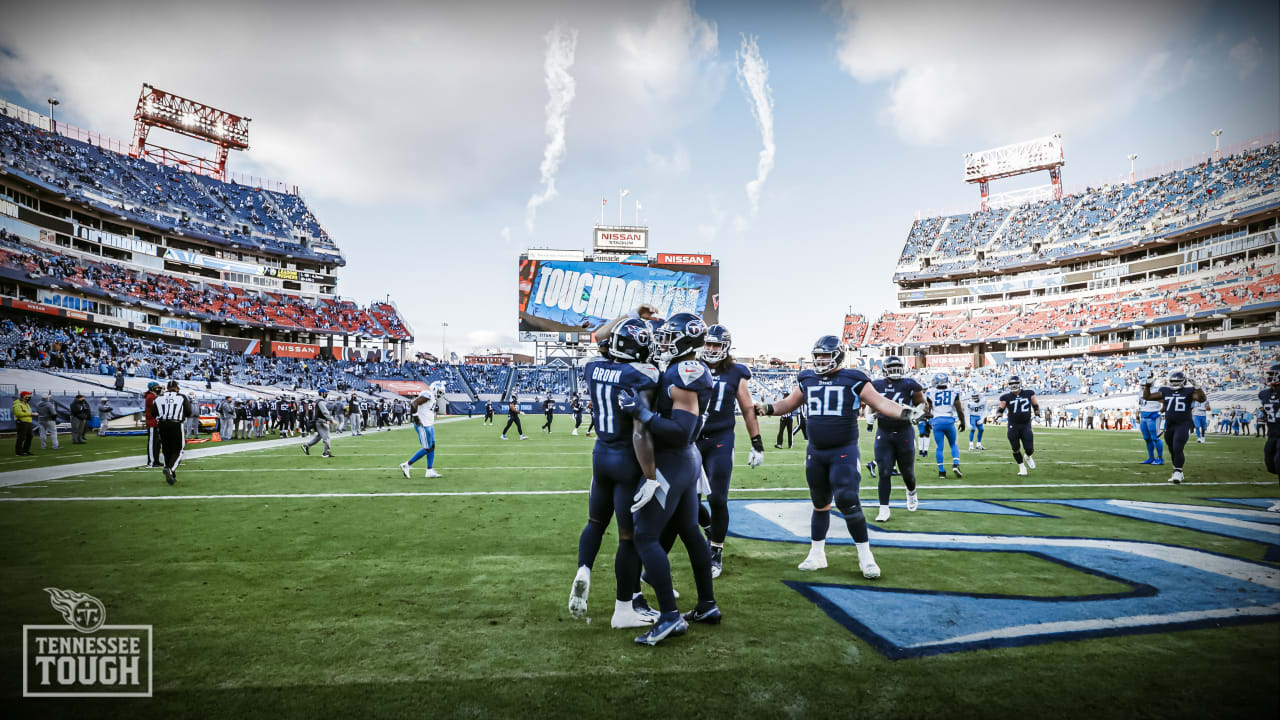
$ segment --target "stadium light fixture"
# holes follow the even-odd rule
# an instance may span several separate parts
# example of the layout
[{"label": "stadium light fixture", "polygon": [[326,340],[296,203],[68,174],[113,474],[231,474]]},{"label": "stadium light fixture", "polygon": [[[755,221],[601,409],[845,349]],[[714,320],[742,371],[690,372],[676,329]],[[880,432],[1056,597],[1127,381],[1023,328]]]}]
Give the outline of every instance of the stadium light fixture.
[{"label": "stadium light fixture", "polygon": [[1134,162],[1139,156],[1136,154],[1130,154],[1126,157],[1129,159],[1130,163],[1129,184],[1133,184],[1135,181],[1135,169]]},{"label": "stadium light fixture", "polygon": [[1215,138],[1215,146],[1213,160],[1216,162],[1220,161],[1220,138],[1224,130],[1220,128],[1218,129],[1212,130],[1210,134]]},{"label": "stadium light fixture", "polygon": [[49,115],[50,121],[50,132],[56,132],[56,122],[54,119],[54,110],[55,106],[59,105],[60,101],[55,98],[51,97],[47,99],[50,109]]}]

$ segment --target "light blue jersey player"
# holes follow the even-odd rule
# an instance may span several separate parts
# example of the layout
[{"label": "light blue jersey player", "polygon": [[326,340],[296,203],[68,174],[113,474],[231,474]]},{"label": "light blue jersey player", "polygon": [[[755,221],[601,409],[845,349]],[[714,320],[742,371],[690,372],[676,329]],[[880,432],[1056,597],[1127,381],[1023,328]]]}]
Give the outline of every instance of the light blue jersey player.
[{"label": "light blue jersey player", "polygon": [[957,440],[957,423],[959,432],[963,433],[965,429],[960,393],[950,388],[950,379],[946,374],[940,373],[934,376],[931,387],[926,393],[933,417],[931,422],[936,448],[936,461],[940,478],[945,478],[946,474],[944,462],[945,456],[943,444],[945,440],[949,446],[952,458],[952,470],[957,478],[962,477]]},{"label": "light blue jersey player", "polygon": [[970,435],[968,449],[975,450],[975,433],[976,435],[976,449],[980,451],[987,449],[982,444],[984,425],[984,420],[986,405],[979,392],[972,392],[966,404],[966,410],[968,417]]},{"label": "light blue jersey player", "polygon": [[435,431],[434,424],[437,412],[445,408],[445,398],[446,386],[444,381],[438,380],[431,383],[426,390],[422,391],[413,402],[411,408],[414,426],[421,448],[407,461],[400,464],[400,468],[407,480],[410,476],[412,465],[424,457],[428,460],[424,478],[437,478],[442,476],[434,467],[435,447]]},{"label": "light blue jersey player", "polygon": [[1139,424],[1142,436],[1147,445],[1148,458],[1140,464],[1159,465],[1164,465],[1163,454],[1164,445],[1160,436],[1160,425],[1163,402],[1155,400],[1139,399]]},{"label": "light blue jersey player", "polygon": [[1210,402],[1194,402],[1192,409],[1192,420],[1197,442],[1202,444],[1206,442],[1205,436],[1209,429],[1209,419],[1208,414],[1211,409]]}]

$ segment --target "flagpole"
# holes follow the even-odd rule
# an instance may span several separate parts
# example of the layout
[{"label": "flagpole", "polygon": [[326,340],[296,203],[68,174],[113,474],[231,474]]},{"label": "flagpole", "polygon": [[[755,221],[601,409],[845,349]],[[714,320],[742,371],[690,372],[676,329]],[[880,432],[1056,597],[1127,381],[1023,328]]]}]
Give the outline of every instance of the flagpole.
[{"label": "flagpole", "polygon": [[622,224],[622,199],[624,196],[624,191],[620,190],[619,207],[618,206],[619,216],[619,226],[623,225]]},{"label": "flagpole", "polygon": [[601,214],[600,225],[604,226],[604,213],[606,202],[607,201],[602,197]]}]

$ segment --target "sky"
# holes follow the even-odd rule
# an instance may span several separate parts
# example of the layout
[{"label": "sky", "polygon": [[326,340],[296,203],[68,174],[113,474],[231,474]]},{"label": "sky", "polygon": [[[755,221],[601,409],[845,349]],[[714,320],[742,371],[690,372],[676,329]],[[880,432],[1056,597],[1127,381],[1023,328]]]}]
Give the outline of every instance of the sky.
[{"label": "sky", "polygon": [[[449,351],[518,350],[517,260],[527,247],[588,249],[604,198],[606,222],[617,223],[620,189],[624,220],[650,226],[650,252],[710,253],[721,262],[721,321],[734,332],[736,354],[798,357],[822,334],[837,334],[849,308],[873,318],[896,305],[892,270],[915,214],[977,210],[978,190],[962,182],[962,154],[1058,132],[1064,136],[1066,189],[1114,181],[1127,173],[1132,152],[1139,171],[1212,149],[1211,129],[1222,128],[1224,146],[1280,129],[1280,11],[1276,3],[1176,1],[790,2],[386,2],[99,1],[7,7],[0,29],[0,97],[36,110],[58,97],[57,119],[127,141],[142,82],[253,118],[248,152],[232,155],[230,169],[295,183],[349,261],[339,274],[339,294],[364,302],[390,295],[415,330],[417,349],[439,353],[446,321]],[[993,183],[992,192],[1048,182],[1043,174]]]}]

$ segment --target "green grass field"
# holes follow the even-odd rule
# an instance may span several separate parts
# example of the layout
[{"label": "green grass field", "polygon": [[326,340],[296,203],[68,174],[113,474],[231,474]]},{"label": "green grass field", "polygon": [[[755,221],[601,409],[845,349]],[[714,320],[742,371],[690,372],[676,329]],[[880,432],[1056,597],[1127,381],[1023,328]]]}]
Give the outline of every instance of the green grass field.
[{"label": "green grass field", "polygon": [[[594,569],[590,623],[571,618],[565,608],[585,513],[592,438],[570,436],[563,416],[550,437],[529,417],[529,439],[501,441],[477,419],[438,426],[437,479],[404,478],[397,467],[417,446],[408,430],[336,438],[333,459],[305,456],[294,446],[186,461],[171,489],[156,471],[123,470],[0,489],[0,539],[6,555],[0,593],[0,694],[4,716],[451,717],[633,716],[704,717],[1276,717],[1280,707],[1280,622],[1102,637],[891,660],[785,583],[801,581],[1000,595],[1087,595],[1123,592],[1123,584],[1030,555],[882,547],[875,553],[885,575],[875,582],[861,579],[852,547],[832,545],[829,569],[812,575],[795,569],[808,548],[803,544],[730,538],[716,592],[726,620],[648,649],[632,643],[636,631],[611,631],[613,529]],[[1142,467],[1145,451],[1135,432],[1039,431],[1033,475],[1017,479],[1000,427],[990,429],[986,453],[964,453],[965,478],[938,480],[931,458],[918,464],[922,500],[1109,498],[1229,507],[1206,498],[1277,497],[1277,485],[1262,467],[1261,439],[1218,438],[1188,447],[1187,485],[1167,485],[1170,467]],[[21,624],[60,624],[45,587],[71,588],[101,598],[111,624],[154,625],[154,698],[125,700],[21,700]],[[1055,515],[1058,519],[896,509],[888,528],[896,531],[1131,539],[1207,550],[1277,568],[1263,543],[1068,507],[1009,504]],[[746,468],[746,436],[739,435],[733,500],[804,499],[803,440],[792,451],[772,449],[773,425],[766,424],[766,466]],[[677,545],[671,563],[683,610],[692,606],[693,585],[684,551]],[[862,501],[874,516],[875,481],[863,478]],[[863,456],[871,457],[870,437],[863,433]]]}]

